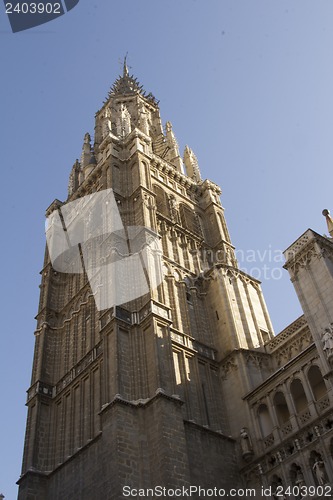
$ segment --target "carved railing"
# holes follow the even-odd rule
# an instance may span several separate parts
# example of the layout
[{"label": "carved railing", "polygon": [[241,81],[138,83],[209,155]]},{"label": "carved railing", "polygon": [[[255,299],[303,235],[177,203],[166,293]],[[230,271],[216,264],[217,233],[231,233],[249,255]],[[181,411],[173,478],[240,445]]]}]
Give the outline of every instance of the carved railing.
[{"label": "carved railing", "polygon": [[280,428],[282,435],[285,436],[289,434],[293,431],[293,427],[291,421],[289,420],[283,424]]},{"label": "carved railing", "polygon": [[301,411],[302,412],[297,413],[297,419],[300,426],[302,426],[308,422],[310,419],[311,421],[311,413],[309,409],[307,408]]},{"label": "carved railing", "polygon": [[323,413],[326,409],[330,407],[330,404],[329,397],[326,395],[316,401],[316,407],[319,413]]},{"label": "carved railing", "polygon": [[271,433],[262,440],[264,448],[268,448],[274,445],[275,439],[273,433]]}]

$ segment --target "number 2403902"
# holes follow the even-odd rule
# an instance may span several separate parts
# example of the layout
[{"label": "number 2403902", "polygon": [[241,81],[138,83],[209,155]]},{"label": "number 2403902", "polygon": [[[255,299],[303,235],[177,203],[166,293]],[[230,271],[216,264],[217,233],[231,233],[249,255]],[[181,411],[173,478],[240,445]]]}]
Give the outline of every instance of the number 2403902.
[{"label": "number 2403902", "polygon": [[19,2],[14,3],[6,3],[5,8],[6,6],[6,13],[9,14],[46,14],[44,13],[51,14],[62,14],[61,4],[58,2],[54,3],[48,2],[50,3],[35,3]]}]

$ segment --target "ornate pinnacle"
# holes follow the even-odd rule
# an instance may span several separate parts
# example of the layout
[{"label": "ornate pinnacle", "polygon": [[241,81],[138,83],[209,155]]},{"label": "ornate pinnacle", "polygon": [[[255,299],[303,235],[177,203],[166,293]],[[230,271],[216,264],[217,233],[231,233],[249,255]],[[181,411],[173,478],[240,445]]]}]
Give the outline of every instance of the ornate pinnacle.
[{"label": "ornate pinnacle", "polygon": [[108,94],[106,101],[104,101],[104,105],[111,97],[118,95],[139,94],[152,104],[156,106],[158,105],[158,102],[152,94],[150,93],[147,95],[142,86],[134,76],[129,74],[129,70],[127,64],[127,53],[125,54],[123,65],[123,72],[122,76],[119,76],[112,86]]},{"label": "ornate pinnacle", "polygon": [[333,238],[333,220],[328,209],[324,209],[322,212],[323,215],[326,219],[328,230],[332,238]]}]

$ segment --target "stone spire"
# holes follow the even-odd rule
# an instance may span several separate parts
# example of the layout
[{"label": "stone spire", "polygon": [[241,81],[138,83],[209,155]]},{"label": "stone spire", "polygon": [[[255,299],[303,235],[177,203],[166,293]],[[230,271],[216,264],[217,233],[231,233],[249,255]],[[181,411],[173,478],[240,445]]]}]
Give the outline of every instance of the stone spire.
[{"label": "stone spire", "polygon": [[84,174],[84,178],[87,178],[88,176],[95,167],[97,163],[94,152],[91,145],[91,137],[89,133],[86,133],[84,137],[84,141],[82,149],[81,160],[81,166],[83,174]]},{"label": "stone spire", "polygon": [[168,153],[167,157],[172,164],[176,167],[178,171],[182,172],[182,160],[180,156],[178,143],[174,133],[172,129],[172,125],[171,122],[167,121],[166,124],[166,142],[168,149]]},{"label": "stone spire", "polygon": [[151,103],[156,105],[159,103],[151,93],[147,94],[146,93],[143,87],[134,76],[129,74],[127,63],[127,54],[125,55],[123,66],[123,72],[122,76],[119,76],[112,86],[107,97],[107,101],[111,97],[120,95],[135,94],[139,94],[143,97],[147,99]]},{"label": "stone spire", "polygon": [[324,209],[322,212],[323,215],[326,219],[328,230],[329,232],[331,237],[333,238],[333,220],[328,209]]},{"label": "stone spire", "polygon": [[80,177],[81,167],[78,159],[77,158],[72,168],[69,178],[68,191],[68,195],[71,196],[77,189],[80,183]]},{"label": "stone spire", "polygon": [[89,133],[85,133],[84,140],[82,148],[81,161],[82,168],[84,168],[89,164],[92,153],[91,152],[92,148],[91,147],[91,137]]},{"label": "stone spire", "polygon": [[187,146],[186,145],[184,152],[184,162],[186,170],[187,175],[197,182],[201,181],[201,176],[200,172],[197,158],[191,149]]}]

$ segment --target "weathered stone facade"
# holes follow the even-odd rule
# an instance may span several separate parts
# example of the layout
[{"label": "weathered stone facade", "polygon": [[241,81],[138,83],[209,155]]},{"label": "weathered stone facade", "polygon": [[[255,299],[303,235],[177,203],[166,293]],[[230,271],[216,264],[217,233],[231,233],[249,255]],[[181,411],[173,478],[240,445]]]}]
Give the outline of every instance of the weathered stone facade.
[{"label": "weathered stone facade", "polygon": [[[97,112],[93,147],[89,133],[85,135],[80,163],[76,161],[70,174],[69,195],[65,203],[55,200],[47,211],[47,216],[65,204],[98,191],[112,188],[124,225],[150,228],[160,236],[163,252],[163,282],[147,294],[122,305],[98,311],[86,273],[57,272],[53,267],[47,250],[43,269],[31,387],[28,392],[28,416],[22,475],[19,481],[19,500],[58,500],[123,499],[123,487],[148,488],[163,486],[174,489],[196,485],[206,488],[257,488],[256,498],[261,498],[261,486],[294,484],[301,471],[306,484],[317,484],[313,468],[319,455],[325,465],[326,483],[333,479],[333,420],[329,342],[323,343],[322,328],[333,321],[333,286],[332,241],[309,230],[286,252],[287,264],[305,314],[275,338],[258,280],[239,270],[226,224],[218,186],[209,180],[202,181],[197,158],[187,146],[182,160],[170,121],[163,130],[157,101],[130,76],[125,64],[123,75],[114,84],[103,107]],[[68,271],[74,265],[69,258]]]}]

